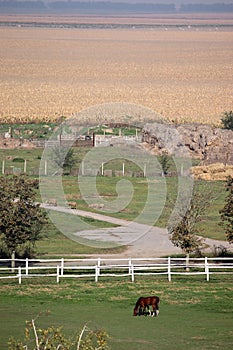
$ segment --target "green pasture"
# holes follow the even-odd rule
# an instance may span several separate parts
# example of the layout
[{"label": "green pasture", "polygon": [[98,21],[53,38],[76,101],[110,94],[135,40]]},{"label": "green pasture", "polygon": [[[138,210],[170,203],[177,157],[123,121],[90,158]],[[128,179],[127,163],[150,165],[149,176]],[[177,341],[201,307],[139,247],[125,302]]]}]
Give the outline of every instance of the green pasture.
[{"label": "green pasture", "polygon": [[[111,253],[116,253],[125,248],[105,249],[99,249],[80,244],[74,241],[69,239],[65,236],[50,222],[48,226],[44,228],[42,234],[44,238],[36,243],[39,256],[64,256],[72,254]],[[224,206],[225,191],[224,182],[218,181],[213,182],[206,182],[202,185],[211,188],[214,194],[214,199],[205,216],[200,224],[201,232],[202,236],[221,240],[225,239],[223,227],[220,222],[219,210]],[[128,206],[118,212],[109,214],[104,212],[105,215],[109,215],[127,220],[135,220],[144,207],[147,196],[148,185],[144,179],[131,178],[126,180],[131,181],[134,192],[132,199]],[[94,209],[89,207],[80,194],[76,177],[65,176],[63,180],[64,192],[68,199],[77,203],[77,208],[82,210],[95,211]],[[176,178],[170,177],[166,178],[167,192],[166,204],[161,215],[155,225],[162,227],[166,227],[168,219],[172,211],[176,197],[176,192],[177,182]],[[117,197],[116,188],[119,178],[113,178],[97,177],[97,187],[99,195],[107,201],[114,201]],[[72,228],[70,217],[68,214],[54,213],[53,215],[57,218],[55,222],[62,222],[65,226],[68,221],[72,232],[76,232],[85,229],[85,225],[88,224],[93,228],[106,227],[111,227],[111,224],[91,219],[85,219],[80,217],[80,221],[79,225]],[[53,193],[50,197],[53,198]]]},{"label": "green pasture", "polygon": [[[120,210],[113,213],[103,212],[104,214],[127,220],[135,220],[142,211],[147,200],[148,191],[149,185],[153,187],[157,193],[155,202],[151,209],[152,214],[160,204],[159,190],[162,182],[166,187],[166,201],[161,214],[155,225],[161,227],[166,227],[170,215],[174,206],[177,194],[177,176],[163,178],[151,179],[150,185],[145,178],[125,178],[131,185],[133,193],[132,197],[127,205]],[[38,256],[54,256],[76,254],[84,254],[106,252],[111,252],[108,250],[101,251],[98,249],[89,247],[70,240],[65,236],[50,222],[48,226],[43,229],[43,239],[37,243]],[[211,189],[214,194],[214,199],[205,216],[200,224],[201,234],[205,237],[221,240],[225,239],[224,231],[220,221],[219,210],[223,208],[226,194],[224,181],[202,182],[202,186]],[[4,158],[6,168],[10,168],[14,166],[23,168],[24,164],[17,160],[22,159],[27,159],[27,169],[33,173],[33,169],[38,169],[42,155],[42,149],[37,149],[33,150],[0,150],[0,163]],[[76,202],[78,209],[93,211],[97,211],[93,208],[90,208],[83,198],[79,186],[78,181],[76,176],[63,176],[62,183],[66,199],[69,201]],[[98,194],[105,202],[112,203],[116,200],[118,195],[117,190],[122,178],[120,177],[109,177],[97,176],[95,180]],[[78,166],[89,148],[81,147],[79,148],[74,148],[74,155]],[[108,163],[105,168],[117,169],[122,170],[122,159]],[[88,224],[94,227],[108,227],[112,225],[89,219]],[[82,221],[85,225],[88,221],[80,217],[80,225],[73,230],[78,231],[83,229]],[[125,162],[125,171],[139,169],[133,168],[131,162]],[[51,191],[51,199],[57,196],[52,192],[52,188],[48,179],[46,179],[48,191]],[[59,213],[60,220],[66,223],[67,215],[63,215]],[[58,180],[53,176],[50,183],[54,183]],[[93,177],[87,178],[86,181],[93,182]],[[40,199],[40,194],[38,191],[38,202]],[[119,252],[118,248],[115,252]],[[96,201],[98,204],[98,197]]]},{"label": "green pasture", "polygon": [[[63,326],[64,334],[72,336],[87,322],[90,328],[94,329],[98,328],[105,329],[110,335],[110,345],[112,350],[165,350],[200,349],[204,350],[221,349],[226,350],[231,349],[233,340],[232,324],[233,320],[233,310],[232,295],[233,287],[231,274],[224,276],[212,276],[210,282],[206,282],[203,276],[173,278],[173,282],[167,282],[165,277],[139,277],[132,283],[125,279],[102,279],[98,282],[66,279],[57,285],[54,278],[40,278],[33,280],[23,280],[22,285],[18,285],[17,281],[0,281],[0,350],[6,350],[9,337],[13,336],[18,339],[23,339],[26,320],[36,319],[37,328],[44,328],[50,325]],[[157,295],[161,298],[160,313],[158,317],[154,318],[148,316],[134,317],[132,315],[134,304],[140,295]],[[49,314],[44,313],[49,309]]]},{"label": "green pasture", "polygon": [[[69,257],[73,255],[82,254],[84,256],[88,254],[97,254],[120,253],[125,249],[122,246],[114,248],[109,248],[107,247],[102,249],[98,248],[91,247],[85,244],[81,244],[76,241],[70,239],[59,231],[50,221],[49,224],[43,229],[42,236],[41,240],[37,241],[36,246],[37,258],[43,258],[47,257],[54,258],[64,256]],[[114,227],[115,225],[108,223],[100,221],[90,219],[86,218],[82,218],[83,224],[87,223],[97,228],[99,227],[104,228],[110,227]],[[60,219],[64,219],[67,220],[68,214],[64,215],[59,213]],[[79,228],[80,230],[82,225],[81,224]],[[66,221],[63,222],[66,223]]]}]

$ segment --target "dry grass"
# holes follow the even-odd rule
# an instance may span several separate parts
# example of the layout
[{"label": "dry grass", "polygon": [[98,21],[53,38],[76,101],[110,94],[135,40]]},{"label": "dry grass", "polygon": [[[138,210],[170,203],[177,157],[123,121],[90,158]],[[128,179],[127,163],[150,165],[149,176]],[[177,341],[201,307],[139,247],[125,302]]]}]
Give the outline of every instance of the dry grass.
[{"label": "dry grass", "polygon": [[232,86],[232,71],[233,31],[191,31],[122,30],[67,29],[15,28],[0,27],[0,76],[0,121],[15,121],[54,120],[62,115],[68,117],[93,105],[109,102],[127,102],[146,106],[172,120],[179,121],[192,121],[218,123],[221,115],[224,111],[233,109]]}]

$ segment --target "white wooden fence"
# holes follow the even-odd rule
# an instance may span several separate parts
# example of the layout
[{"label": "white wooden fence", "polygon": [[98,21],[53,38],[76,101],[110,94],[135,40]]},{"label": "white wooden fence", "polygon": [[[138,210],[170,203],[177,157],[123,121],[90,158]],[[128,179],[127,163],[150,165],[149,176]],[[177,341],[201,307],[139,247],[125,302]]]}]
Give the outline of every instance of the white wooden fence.
[{"label": "white wooden fence", "polygon": [[109,259],[109,258],[85,259],[14,259],[12,268],[12,259],[0,259],[0,279],[17,279],[20,285],[23,278],[48,277],[55,277],[58,284],[61,278],[90,278],[95,280],[95,282],[104,277],[129,277],[133,283],[136,276],[167,275],[168,282],[172,280],[172,276],[177,275],[184,275],[188,276],[195,275],[204,275],[208,282],[212,274],[233,274],[233,258],[191,258],[188,260],[184,258],[169,258],[145,258]]}]

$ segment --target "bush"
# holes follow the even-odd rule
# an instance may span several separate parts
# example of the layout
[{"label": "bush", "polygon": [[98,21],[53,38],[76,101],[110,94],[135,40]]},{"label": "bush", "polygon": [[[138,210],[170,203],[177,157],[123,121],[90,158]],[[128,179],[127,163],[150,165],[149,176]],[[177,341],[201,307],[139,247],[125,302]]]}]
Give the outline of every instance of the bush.
[{"label": "bush", "polygon": [[229,112],[225,112],[223,118],[222,116],[221,121],[223,125],[223,127],[224,129],[233,130],[233,112],[231,111]]},{"label": "bush", "polygon": [[22,158],[14,158],[12,161],[12,162],[23,163],[26,161]]},{"label": "bush", "polygon": [[[85,325],[75,339],[73,340],[65,336],[62,331],[62,327],[57,327],[51,326],[46,329],[37,328],[34,319],[30,322],[26,322],[26,326],[25,333],[26,338],[24,342],[13,339],[15,338],[10,338],[8,344],[8,350],[31,350],[35,349],[40,350],[59,350],[106,350],[110,349],[107,344],[109,336],[104,330],[96,330],[94,331]],[[28,343],[29,345],[25,345]]]}]

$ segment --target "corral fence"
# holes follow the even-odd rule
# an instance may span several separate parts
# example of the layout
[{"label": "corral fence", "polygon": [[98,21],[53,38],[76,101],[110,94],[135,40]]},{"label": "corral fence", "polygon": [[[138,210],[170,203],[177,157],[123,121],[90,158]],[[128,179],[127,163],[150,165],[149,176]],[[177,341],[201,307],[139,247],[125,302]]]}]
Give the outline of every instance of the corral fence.
[{"label": "corral fence", "polygon": [[191,258],[187,260],[186,258],[128,258],[123,259],[113,258],[67,259],[16,259],[12,261],[11,259],[0,259],[0,279],[17,279],[20,285],[25,277],[33,279],[37,277],[54,277],[58,283],[63,278],[90,278],[97,282],[103,277],[107,277],[111,278],[118,277],[128,277],[133,283],[136,277],[143,276],[166,275],[169,282],[174,275],[184,275],[188,276],[195,275],[204,275],[208,282],[212,274],[233,274],[233,258]]}]

